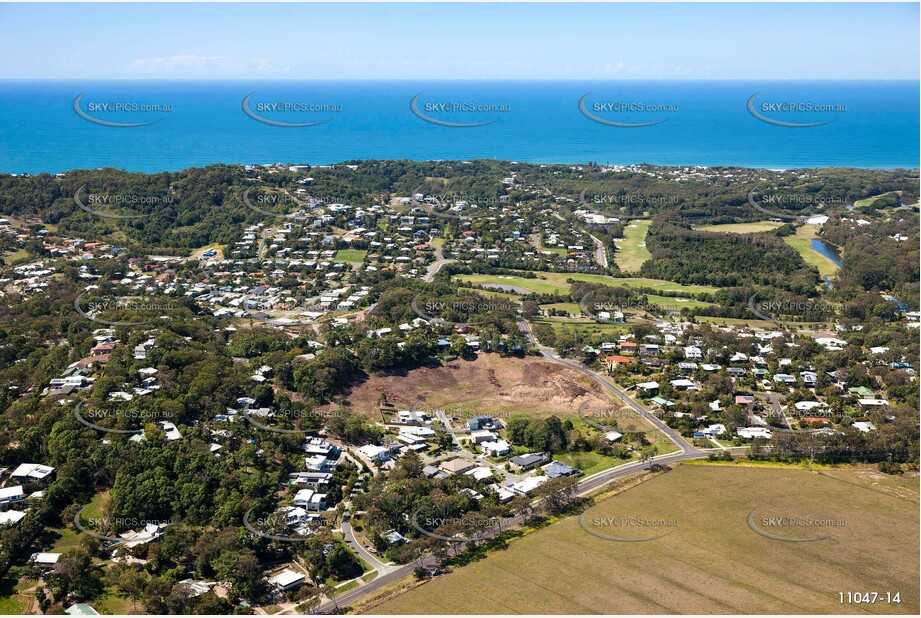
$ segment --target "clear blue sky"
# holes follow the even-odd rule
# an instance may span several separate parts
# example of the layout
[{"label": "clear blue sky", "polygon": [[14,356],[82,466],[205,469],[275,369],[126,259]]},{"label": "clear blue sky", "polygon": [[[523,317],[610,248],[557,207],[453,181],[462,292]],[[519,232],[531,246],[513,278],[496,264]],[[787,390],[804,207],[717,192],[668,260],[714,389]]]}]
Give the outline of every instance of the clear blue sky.
[{"label": "clear blue sky", "polygon": [[919,4],[733,4],[116,4],[0,4],[0,78],[72,78],[468,79],[919,79]]}]

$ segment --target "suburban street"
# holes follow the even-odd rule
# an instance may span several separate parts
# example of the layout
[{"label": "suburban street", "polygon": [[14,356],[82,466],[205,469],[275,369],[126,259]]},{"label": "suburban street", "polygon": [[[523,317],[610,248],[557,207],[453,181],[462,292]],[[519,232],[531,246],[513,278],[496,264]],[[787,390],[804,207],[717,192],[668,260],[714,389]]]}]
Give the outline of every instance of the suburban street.
[{"label": "suburban street", "polygon": [[427,267],[426,273],[423,279],[426,282],[432,282],[437,273],[443,265],[453,262],[457,260],[443,258],[443,245],[439,244],[435,250],[435,261]]},{"label": "suburban street", "polygon": [[[529,325],[524,319],[519,319],[519,327],[528,339],[546,359],[573,369],[593,379],[640,414],[661,431],[680,449],[676,452],[656,456],[647,461],[635,461],[609,469],[581,479],[577,485],[577,496],[585,496],[609,484],[647,469],[652,463],[664,465],[675,464],[685,461],[706,458],[709,452],[695,447],[663,422],[651,414],[622,390],[595,372],[576,363],[560,359],[552,348],[540,345],[533,336]],[[411,575],[419,563],[415,562],[398,567],[388,567],[384,564],[385,570],[379,569],[380,575],[373,581],[350,590],[337,597],[336,602],[328,601],[318,606],[317,613],[327,613],[335,609],[352,603],[404,577]],[[354,542],[349,545],[356,549],[363,558],[373,565],[380,564],[378,560],[368,560],[363,549],[359,550]],[[427,556],[422,561],[423,566],[428,566],[438,561],[432,556]],[[509,525],[518,525],[524,522],[519,515],[510,520]],[[732,453],[739,454],[746,449],[727,449]],[[347,524],[343,521],[343,533],[345,534]]]}]

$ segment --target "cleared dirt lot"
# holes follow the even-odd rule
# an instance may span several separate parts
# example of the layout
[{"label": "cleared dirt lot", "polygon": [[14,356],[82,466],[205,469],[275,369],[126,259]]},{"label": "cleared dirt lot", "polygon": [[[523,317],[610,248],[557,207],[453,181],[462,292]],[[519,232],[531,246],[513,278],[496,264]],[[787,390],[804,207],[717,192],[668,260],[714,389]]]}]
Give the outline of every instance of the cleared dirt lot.
[{"label": "cleared dirt lot", "polygon": [[[588,533],[574,516],[512,543],[508,549],[434,580],[374,608],[369,613],[392,614],[586,613],[597,614],[661,613],[777,614],[820,613],[919,613],[919,544],[918,478],[876,478],[874,474],[844,470],[822,471],[767,467],[715,466],[684,465],[589,508],[584,519],[590,529],[623,537],[665,535],[646,542],[611,541]],[[841,605],[838,592],[901,592],[901,604]],[[675,520],[676,525],[658,528],[596,524],[602,518],[640,518],[646,521]],[[764,523],[765,518],[786,516],[839,521],[835,526],[800,525],[784,527]],[[749,527],[748,517],[754,509],[756,527],[792,538],[827,536],[824,540],[804,542],[779,541],[758,534]]]},{"label": "cleared dirt lot", "polygon": [[358,412],[377,418],[380,394],[385,393],[388,402],[405,409],[417,402],[424,407],[440,408],[450,411],[456,409],[481,413],[578,415],[579,406],[588,401],[591,410],[615,405],[597,384],[577,372],[537,358],[502,358],[496,355],[484,354],[472,361],[457,360],[438,367],[415,369],[403,375],[373,375],[347,392],[343,403]]}]

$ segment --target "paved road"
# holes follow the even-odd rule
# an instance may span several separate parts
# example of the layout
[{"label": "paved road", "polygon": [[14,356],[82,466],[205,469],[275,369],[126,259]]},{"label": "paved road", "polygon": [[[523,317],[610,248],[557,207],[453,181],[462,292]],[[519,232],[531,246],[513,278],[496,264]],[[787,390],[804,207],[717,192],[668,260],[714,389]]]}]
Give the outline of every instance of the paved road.
[{"label": "paved road", "polygon": [[391,566],[382,562],[364,548],[358,541],[355,536],[349,521],[343,520],[340,527],[344,539],[350,548],[352,548],[360,557],[377,570],[380,575],[384,575],[391,572],[399,569],[400,567]]},{"label": "paved road", "polygon": [[[583,496],[615,481],[640,472],[652,463],[657,463],[665,465],[689,460],[705,458],[707,453],[699,449],[694,452],[679,452],[653,457],[650,462],[636,461],[581,479],[578,484],[578,495]],[[319,606],[317,613],[328,613],[336,608],[348,605],[386,586],[412,574],[420,562],[415,562],[392,569],[369,583],[348,591],[337,597],[336,602],[329,601]],[[506,529],[520,524],[524,521],[520,515],[510,519],[504,527]],[[434,565],[438,560],[433,556],[428,556],[421,561],[423,566]]]},{"label": "paved road", "polygon": [[443,253],[443,245],[439,245],[435,251],[435,261],[427,267],[427,271],[423,278],[424,282],[432,282],[435,276],[442,266],[446,264],[455,262],[457,260],[444,258]]},{"label": "paved road", "polygon": [[[652,463],[667,465],[689,460],[707,458],[708,452],[694,446],[618,388],[594,372],[578,364],[560,359],[552,348],[540,345],[534,337],[527,322],[522,319],[519,323],[519,328],[544,357],[551,361],[574,369],[588,376],[616,395],[646,418],[678,446],[679,451],[654,457],[649,462],[636,461],[609,469],[581,479],[578,483],[578,495],[583,496],[619,479],[641,472]],[[337,598],[335,603],[329,601],[319,606],[317,613],[328,613],[336,608],[348,605],[386,586],[412,574],[419,561],[399,567],[389,567],[388,572],[382,574],[373,581],[346,592]],[[428,566],[436,563],[437,559],[431,555],[422,560],[422,566]],[[522,523],[522,518],[517,516],[509,521],[505,528]],[[741,453],[745,449],[727,449],[736,454]]]},{"label": "paved road", "polygon": [[568,361],[560,358],[554,349],[540,344],[534,336],[528,323],[523,319],[518,319],[519,328],[532,345],[536,347],[542,356],[552,362],[566,366],[585,375],[613,394],[642,416],[663,433],[679,448],[682,453],[693,453],[702,454],[705,452],[691,444],[675,430],[653,415],[638,402],[632,398],[623,390],[595,372],[585,367],[580,363]]},{"label": "paved road", "polygon": [[602,241],[589,233],[589,236],[595,244],[595,258],[597,263],[603,268],[608,268],[608,262],[606,250]]}]

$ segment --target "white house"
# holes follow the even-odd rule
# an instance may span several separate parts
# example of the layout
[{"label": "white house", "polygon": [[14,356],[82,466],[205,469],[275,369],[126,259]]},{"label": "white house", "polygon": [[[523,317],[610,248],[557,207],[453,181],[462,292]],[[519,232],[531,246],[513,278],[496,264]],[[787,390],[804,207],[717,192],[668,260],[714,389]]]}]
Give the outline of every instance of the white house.
[{"label": "white house", "polygon": [[388,449],[384,447],[375,445],[366,445],[359,448],[358,450],[360,454],[371,461],[387,462],[391,459],[390,454]]},{"label": "white house", "polygon": [[11,474],[13,480],[21,483],[38,482],[43,481],[53,473],[55,469],[51,467],[33,463],[23,463],[16,468]]},{"label": "white house", "polygon": [[481,443],[480,446],[488,456],[502,456],[511,452],[511,446],[506,440],[498,440],[494,441]]},{"label": "white house", "polygon": [[737,435],[742,438],[747,439],[753,439],[759,437],[769,439],[771,438],[772,434],[771,430],[763,427],[746,427],[737,429]]},{"label": "white house", "polygon": [[326,509],[326,494],[321,494],[311,489],[304,489],[298,491],[293,500],[293,505],[304,508],[310,511],[317,511]]},{"label": "white house", "polygon": [[15,486],[0,488],[0,506],[6,506],[24,500],[24,496],[23,487],[20,485]]},{"label": "white house", "polygon": [[286,569],[269,579],[269,584],[278,590],[284,592],[296,589],[304,584],[306,580],[306,576],[290,569]]}]

